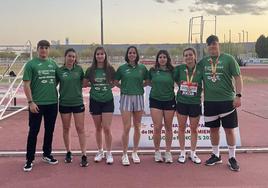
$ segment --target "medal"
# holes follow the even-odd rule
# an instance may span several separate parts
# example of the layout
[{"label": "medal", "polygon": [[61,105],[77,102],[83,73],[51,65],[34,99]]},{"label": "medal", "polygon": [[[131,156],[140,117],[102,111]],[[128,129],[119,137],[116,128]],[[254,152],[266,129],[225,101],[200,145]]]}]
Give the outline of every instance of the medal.
[{"label": "medal", "polygon": [[211,81],[215,83],[217,80],[217,79],[214,75],[212,78],[211,76]]},{"label": "medal", "polygon": [[216,82],[217,80],[216,73],[217,75],[217,66],[219,62],[218,60],[219,58],[219,56],[218,56],[214,65],[213,61],[211,57],[210,60],[209,59],[211,66],[211,80],[212,82]]},{"label": "medal", "polygon": [[187,83],[188,89],[188,93],[190,96],[191,90],[192,81],[196,71],[196,64],[194,68],[191,76],[189,76],[189,71],[187,65],[186,68],[186,73]]}]

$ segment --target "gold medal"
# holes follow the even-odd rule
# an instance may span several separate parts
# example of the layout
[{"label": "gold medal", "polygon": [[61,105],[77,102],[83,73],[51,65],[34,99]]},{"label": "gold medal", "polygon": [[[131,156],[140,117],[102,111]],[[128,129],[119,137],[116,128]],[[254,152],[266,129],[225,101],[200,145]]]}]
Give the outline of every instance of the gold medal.
[{"label": "gold medal", "polygon": [[219,62],[218,60],[219,58],[219,56],[218,56],[215,63],[214,64],[212,58],[210,58],[211,70],[211,80],[212,82],[216,82],[217,80],[216,73],[217,75],[217,66]]},{"label": "gold medal", "polygon": [[192,84],[192,81],[194,77],[196,70],[196,64],[194,68],[191,76],[189,76],[189,71],[187,65],[186,68],[186,75],[187,81],[188,91],[189,96],[191,92],[191,88],[190,88]]}]

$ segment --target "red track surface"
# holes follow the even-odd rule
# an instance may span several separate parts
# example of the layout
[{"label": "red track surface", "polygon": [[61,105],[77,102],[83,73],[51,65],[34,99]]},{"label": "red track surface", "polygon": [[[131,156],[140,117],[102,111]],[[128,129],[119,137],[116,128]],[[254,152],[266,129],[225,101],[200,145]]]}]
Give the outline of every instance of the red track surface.
[{"label": "red track surface", "polygon": [[[75,158],[73,164],[63,164],[63,157],[57,157],[60,161],[59,165],[54,166],[41,162],[39,157],[36,160],[35,165],[32,171],[26,174],[22,170],[23,158],[0,158],[0,187],[7,188],[14,188],[18,187],[23,188],[39,188],[56,187],[107,188],[145,188],[149,187],[156,188],[198,187],[264,187],[268,187],[267,175],[268,171],[267,154],[240,154],[237,156],[241,165],[241,171],[237,173],[229,170],[226,164],[227,155],[223,156],[224,163],[216,166],[207,167],[204,164],[196,165],[189,161],[185,164],[174,163],[170,165],[157,163],[153,162],[152,156],[141,156],[141,164],[136,165],[132,164],[128,167],[124,167],[119,163],[120,157],[116,157],[116,163],[110,166],[106,165],[104,162],[98,163],[92,163],[86,168],[79,167],[79,159]],[[203,162],[209,155],[200,155]]]}]

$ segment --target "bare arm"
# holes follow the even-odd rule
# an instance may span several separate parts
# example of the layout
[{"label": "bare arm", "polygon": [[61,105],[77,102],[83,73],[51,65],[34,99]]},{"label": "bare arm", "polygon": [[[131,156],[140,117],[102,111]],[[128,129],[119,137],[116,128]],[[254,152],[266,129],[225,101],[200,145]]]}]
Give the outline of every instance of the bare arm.
[{"label": "bare arm", "polygon": [[83,81],[83,85],[82,83],[83,87],[83,88],[90,87],[90,85],[89,80],[84,78]]},{"label": "bare arm", "polygon": [[26,96],[27,100],[29,104],[29,108],[32,113],[38,113],[39,111],[39,109],[37,105],[33,102],[32,95],[31,86],[30,88],[31,81],[24,81],[24,92]]},{"label": "bare arm", "polygon": [[120,85],[119,80],[114,80],[114,82],[113,82],[116,87],[121,88],[121,83]]},{"label": "bare arm", "polygon": [[144,87],[149,86],[151,86],[151,81],[149,80],[145,80],[143,84]]},{"label": "bare arm", "polygon": [[[236,94],[242,94],[243,85],[242,76],[240,75],[238,76],[236,76],[234,77],[235,81],[235,88]],[[241,98],[236,96],[233,103],[234,107],[236,108],[241,106]]]}]

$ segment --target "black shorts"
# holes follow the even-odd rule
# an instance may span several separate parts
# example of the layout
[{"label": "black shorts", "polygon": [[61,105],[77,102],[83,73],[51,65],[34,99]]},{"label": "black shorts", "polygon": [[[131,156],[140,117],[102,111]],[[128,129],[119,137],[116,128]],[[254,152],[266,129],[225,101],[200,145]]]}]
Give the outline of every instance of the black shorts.
[{"label": "black shorts", "polygon": [[59,112],[64,114],[69,113],[80,113],[85,111],[85,107],[83,103],[82,105],[74,106],[63,106],[59,105]]},{"label": "black shorts", "polygon": [[177,102],[176,109],[179,114],[191,117],[197,117],[201,115],[202,113],[201,108],[201,104],[187,104],[179,102]]},{"label": "black shorts", "polygon": [[212,128],[216,128],[220,127],[220,125],[225,128],[234,128],[238,127],[238,123],[237,112],[235,108],[233,106],[233,101],[205,101],[204,104],[204,110],[205,126],[208,127]]},{"label": "black shorts", "polygon": [[91,98],[90,97],[90,102],[89,109],[91,114],[94,115],[101,115],[103,113],[113,113],[114,111],[114,103],[113,99],[109,101],[105,102],[99,102]]},{"label": "black shorts", "polygon": [[175,98],[169,101],[162,101],[151,98],[149,98],[149,106],[150,108],[154,108],[162,110],[174,110],[175,112],[176,107],[176,103]]}]

